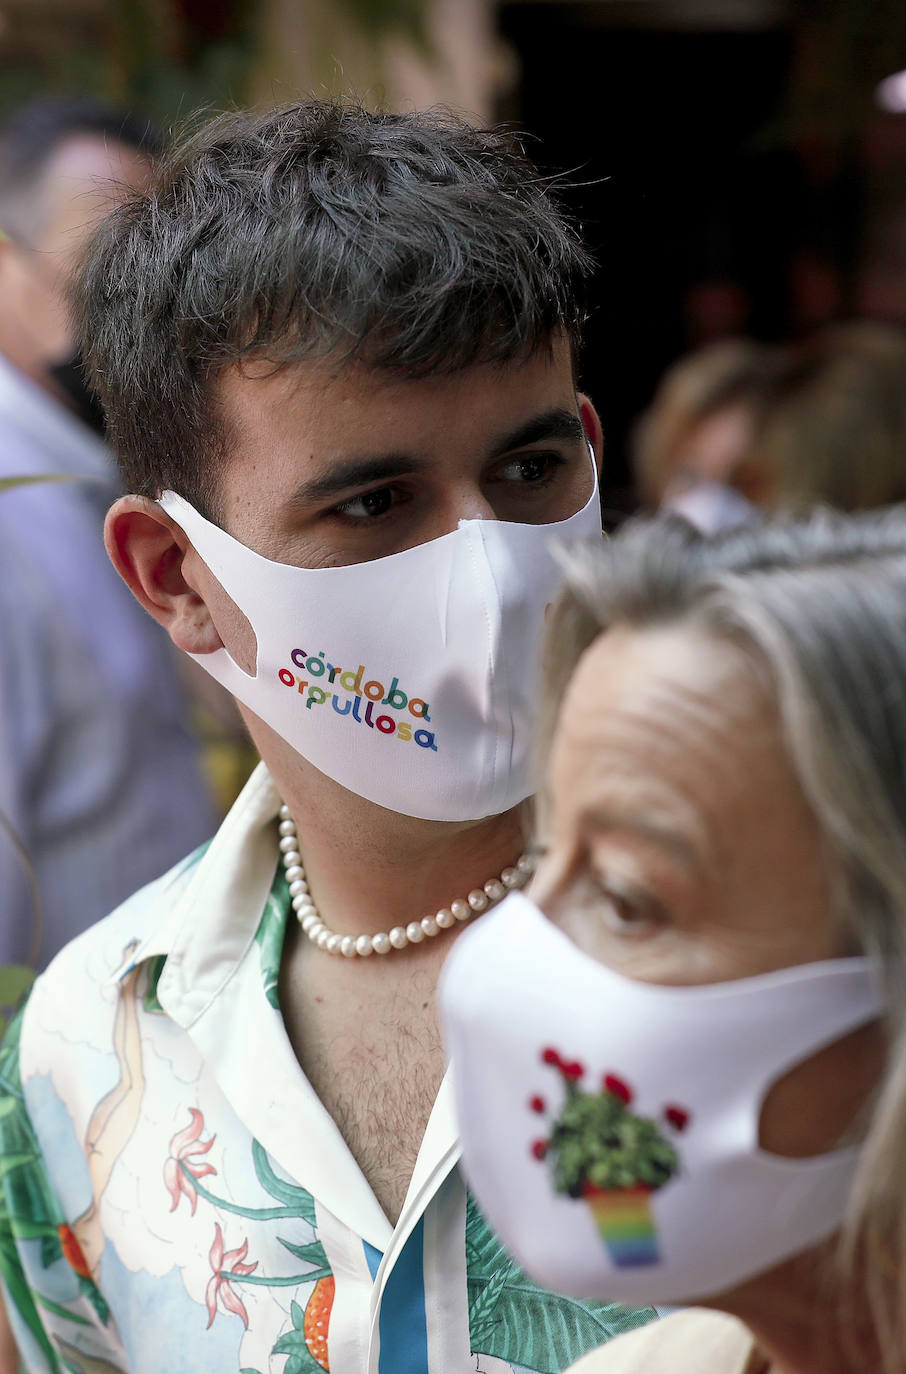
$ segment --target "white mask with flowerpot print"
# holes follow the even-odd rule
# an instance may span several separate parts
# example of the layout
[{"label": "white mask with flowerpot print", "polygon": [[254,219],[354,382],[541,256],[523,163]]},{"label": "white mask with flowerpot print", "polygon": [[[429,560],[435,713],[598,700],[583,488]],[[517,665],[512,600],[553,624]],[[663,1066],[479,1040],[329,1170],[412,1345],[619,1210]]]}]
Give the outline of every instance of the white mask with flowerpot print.
[{"label": "white mask with flowerpot print", "polygon": [[808,1158],[781,1158],[758,1146],[760,1108],[772,1084],[800,1062],[883,1012],[878,980],[868,959],[850,958],[805,965],[727,983],[688,987],[663,986],[626,979],[584,954],[522,894],[515,894],[460,937],[444,965],[439,992],[441,1017],[452,1073],[467,1182],[496,1233],[532,1278],[557,1292],[634,1304],[686,1302],[722,1292],[829,1237],[842,1219],[858,1155],[855,1146]]}]

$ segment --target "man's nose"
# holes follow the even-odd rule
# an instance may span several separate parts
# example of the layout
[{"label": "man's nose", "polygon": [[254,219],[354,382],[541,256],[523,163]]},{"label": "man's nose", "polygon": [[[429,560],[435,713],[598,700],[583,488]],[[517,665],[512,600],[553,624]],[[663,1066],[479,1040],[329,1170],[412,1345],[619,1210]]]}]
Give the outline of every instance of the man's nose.
[{"label": "man's nose", "polygon": [[452,490],[447,505],[446,516],[449,530],[456,529],[462,520],[496,520],[498,516],[488,496],[478,484],[464,484]]}]

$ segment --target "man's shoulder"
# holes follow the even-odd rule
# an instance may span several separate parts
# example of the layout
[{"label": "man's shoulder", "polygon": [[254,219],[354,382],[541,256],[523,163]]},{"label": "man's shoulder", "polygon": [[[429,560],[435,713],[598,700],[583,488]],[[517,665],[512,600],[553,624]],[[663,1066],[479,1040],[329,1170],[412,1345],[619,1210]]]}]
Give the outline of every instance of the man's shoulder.
[{"label": "man's shoulder", "polygon": [[110,999],[109,989],[139,961],[148,947],[148,958],[154,951],[154,936],[170,915],[193,879],[209,844],[209,840],[158,878],[138,890],[110,914],[65,945],[37,980],[30,998],[24,1035],[33,1035],[41,1023],[44,1009],[66,1007],[75,1029],[90,1005]]}]

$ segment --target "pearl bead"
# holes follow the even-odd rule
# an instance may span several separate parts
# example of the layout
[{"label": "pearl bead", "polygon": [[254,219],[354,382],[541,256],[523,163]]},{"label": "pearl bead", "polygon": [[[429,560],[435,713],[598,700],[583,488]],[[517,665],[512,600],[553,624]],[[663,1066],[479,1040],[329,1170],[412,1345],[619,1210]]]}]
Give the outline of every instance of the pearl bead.
[{"label": "pearl bead", "polygon": [[534,861],[523,854],[514,866],[504,869],[500,877],[488,880],[482,887],[472,890],[466,899],[457,899],[431,916],[372,935],[344,936],[329,929],[322,920],[310,892],[298,846],[297,828],[288,806],[284,802],[279,809],[279,847],[293,909],[296,913],[303,933],[322,950],[348,958],[369,956],[373,953],[382,954],[424,941],[486,909],[489,904],[500,900],[508,889],[519,887],[534,870]]}]

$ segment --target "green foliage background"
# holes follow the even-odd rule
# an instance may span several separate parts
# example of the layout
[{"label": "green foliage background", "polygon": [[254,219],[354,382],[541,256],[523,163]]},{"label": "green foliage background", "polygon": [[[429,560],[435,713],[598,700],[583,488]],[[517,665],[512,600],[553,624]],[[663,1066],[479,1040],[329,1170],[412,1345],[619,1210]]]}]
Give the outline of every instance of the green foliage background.
[{"label": "green foliage background", "polygon": [[[42,32],[41,40],[24,51],[14,45],[14,60],[0,61],[0,117],[23,100],[42,93],[88,93],[148,116],[163,126],[182,125],[197,111],[213,111],[247,103],[256,64],[261,58],[261,32],[266,0],[107,0],[106,11],[80,28],[78,24],[55,35]],[[333,8],[375,45],[388,33],[403,34],[422,50],[427,50],[426,19],[428,0],[332,0]],[[307,0],[296,0],[304,15]],[[0,58],[4,45],[0,34]]]}]

